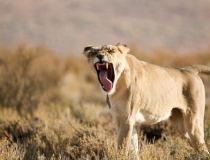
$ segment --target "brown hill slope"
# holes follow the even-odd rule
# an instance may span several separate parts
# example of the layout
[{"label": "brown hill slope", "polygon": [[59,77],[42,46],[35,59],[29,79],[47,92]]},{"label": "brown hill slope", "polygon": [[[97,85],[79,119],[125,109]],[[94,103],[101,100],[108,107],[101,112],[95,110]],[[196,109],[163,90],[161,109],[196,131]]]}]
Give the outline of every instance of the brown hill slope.
[{"label": "brown hill slope", "polygon": [[9,45],[13,45],[24,41],[28,41],[33,44],[42,44],[50,47],[63,54],[68,54],[71,50],[80,54],[83,47],[89,44],[114,44],[120,42],[131,44],[132,43],[146,49],[163,46],[169,48],[181,51],[189,51],[208,48],[210,37],[210,2],[206,0],[199,1],[195,0],[176,0],[170,1],[166,0],[150,1],[140,1],[130,0],[132,1],[118,0],[114,1],[108,0],[93,0],[89,1],[81,0],[64,1],[48,0],[43,1],[23,0],[10,1],[0,0],[0,43]]}]

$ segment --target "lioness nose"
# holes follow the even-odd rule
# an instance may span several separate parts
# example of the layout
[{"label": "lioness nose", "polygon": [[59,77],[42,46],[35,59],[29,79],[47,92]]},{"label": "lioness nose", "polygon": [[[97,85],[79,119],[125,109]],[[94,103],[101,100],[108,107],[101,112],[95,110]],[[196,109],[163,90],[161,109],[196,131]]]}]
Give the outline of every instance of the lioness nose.
[{"label": "lioness nose", "polygon": [[100,55],[97,55],[98,58],[101,62],[104,56],[99,54]]}]

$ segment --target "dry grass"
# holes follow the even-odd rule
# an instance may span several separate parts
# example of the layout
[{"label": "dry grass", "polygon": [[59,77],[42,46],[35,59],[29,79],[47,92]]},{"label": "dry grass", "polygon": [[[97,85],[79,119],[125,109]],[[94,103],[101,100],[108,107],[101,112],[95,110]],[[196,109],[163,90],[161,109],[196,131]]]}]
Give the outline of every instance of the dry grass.
[{"label": "dry grass", "polygon": [[[105,96],[101,94],[96,78],[89,69],[84,58],[76,57],[60,57],[56,55],[48,49],[41,47],[31,47],[22,45],[16,48],[0,48],[0,110],[0,159],[5,159],[44,160],[48,159],[53,160],[82,159],[134,159],[132,153],[126,156],[124,150],[116,151],[116,145],[115,130],[112,123],[112,118],[109,112],[109,109],[105,102]],[[186,159],[190,160],[199,159],[204,159],[195,153],[192,149],[173,129],[168,122],[163,122],[151,127],[143,126],[138,128],[140,144],[140,149],[139,158],[145,160],[152,159],[156,160],[171,159]],[[152,54],[148,54],[133,47],[132,52],[137,57],[142,60],[161,65],[169,65],[175,67],[181,67],[192,64],[198,64],[210,65],[210,53],[206,52],[182,55],[162,50],[157,50]],[[203,77],[206,88],[207,98],[207,102],[205,124],[205,135],[208,148],[210,148],[210,118],[208,117],[210,110],[210,81],[208,77]]]}]

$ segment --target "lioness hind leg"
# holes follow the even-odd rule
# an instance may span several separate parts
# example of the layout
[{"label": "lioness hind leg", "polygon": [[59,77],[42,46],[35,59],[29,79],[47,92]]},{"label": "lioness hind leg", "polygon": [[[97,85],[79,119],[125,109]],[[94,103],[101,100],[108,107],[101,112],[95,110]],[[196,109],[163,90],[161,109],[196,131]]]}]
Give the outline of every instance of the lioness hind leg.
[{"label": "lioness hind leg", "polygon": [[185,128],[183,115],[180,109],[176,108],[175,107],[172,111],[172,113],[170,117],[170,120],[174,128],[180,133],[183,138],[187,139],[189,143],[191,143],[190,140],[190,138]]},{"label": "lioness hind leg", "polygon": [[[183,137],[187,139],[189,143],[193,148],[195,150],[204,152],[208,154],[209,153],[207,148],[205,144],[204,138],[204,134],[202,117],[201,116],[201,120],[195,117],[197,116],[186,115],[182,113],[182,111],[176,108],[172,110],[172,114],[170,118],[170,120],[172,124],[175,128]],[[193,117],[195,118],[192,118]]]},{"label": "lioness hind leg", "polygon": [[185,116],[184,115],[185,128],[189,135],[191,142],[192,147],[197,151],[209,154],[208,150],[205,144],[204,137],[204,136],[203,118],[199,117],[193,114],[196,114],[194,113],[189,112],[191,113]]}]

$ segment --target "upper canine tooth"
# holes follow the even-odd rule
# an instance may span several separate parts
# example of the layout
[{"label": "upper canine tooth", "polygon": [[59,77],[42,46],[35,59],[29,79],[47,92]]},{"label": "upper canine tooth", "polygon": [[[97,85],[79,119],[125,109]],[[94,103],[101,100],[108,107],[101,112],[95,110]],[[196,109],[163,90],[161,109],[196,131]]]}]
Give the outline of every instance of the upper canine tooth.
[{"label": "upper canine tooth", "polygon": [[106,63],[106,69],[108,69],[108,63]]},{"label": "upper canine tooth", "polygon": [[96,69],[99,70],[99,67],[97,62],[96,65]]}]

